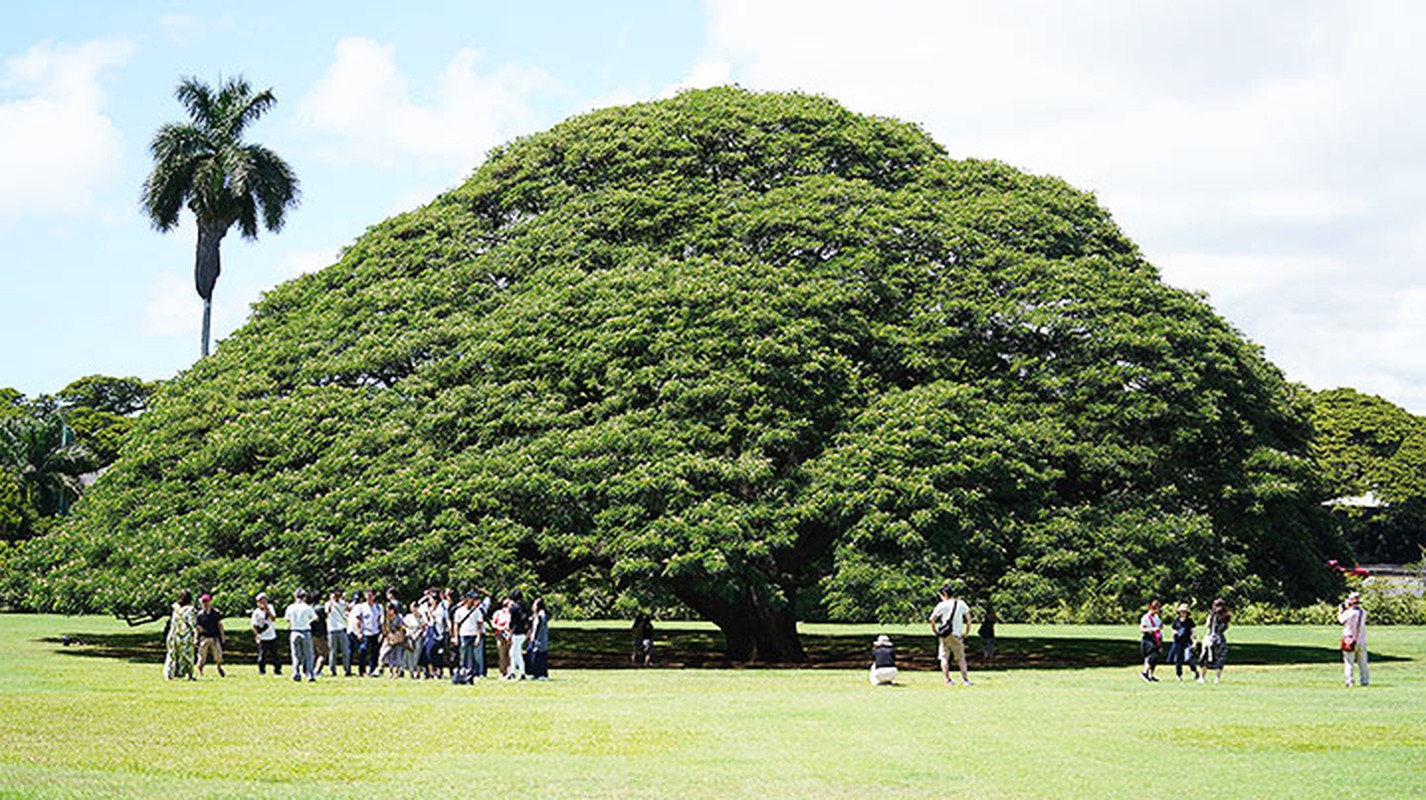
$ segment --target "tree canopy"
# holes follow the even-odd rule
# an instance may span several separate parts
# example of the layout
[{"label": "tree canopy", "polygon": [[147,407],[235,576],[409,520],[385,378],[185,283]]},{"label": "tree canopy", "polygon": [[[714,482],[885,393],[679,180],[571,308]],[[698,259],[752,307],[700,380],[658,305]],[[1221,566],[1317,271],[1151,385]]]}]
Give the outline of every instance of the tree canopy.
[{"label": "tree canopy", "polygon": [[35,575],[27,599],[45,608],[152,613],[178,585],[239,591],[380,581],[410,588],[438,582],[552,585],[594,577],[621,592],[656,588],[719,625],[734,657],[800,658],[794,622],[801,618],[910,619],[944,579],[1009,616],[1128,606],[1154,595],[1307,599],[1335,589],[1322,561],[1344,551],[1320,505],[1322,486],[1307,451],[1311,430],[1307,398],[1199,297],[1170,287],[1088,193],[993,161],[953,160],[917,126],[853,113],[825,98],[721,88],[584,115],[496,150],[465,184],[368,230],[330,267],[274,288],[216,353],[166,385],[121,458],[80,507],[75,523],[27,548],[27,557],[55,568]]},{"label": "tree canopy", "polygon": [[1370,494],[1382,506],[1370,507],[1341,502],[1335,507],[1346,523],[1348,537],[1358,558],[1365,561],[1404,562],[1421,560],[1426,543],[1426,421],[1383,399],[1344,388],[1317,393],[1314,402],[1314,420],[1317,431],[1313,448],[1333,498],[1350,500]]}]

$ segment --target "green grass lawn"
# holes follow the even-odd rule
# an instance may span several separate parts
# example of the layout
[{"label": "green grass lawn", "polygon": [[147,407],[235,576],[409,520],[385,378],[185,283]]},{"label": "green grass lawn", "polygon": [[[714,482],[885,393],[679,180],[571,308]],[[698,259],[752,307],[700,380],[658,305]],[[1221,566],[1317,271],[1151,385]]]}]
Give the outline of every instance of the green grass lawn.
[{"label": "green grass lawn", "polygon": [[[1167,682],[1147,685],[1136,676],[1137,633],[1133,628],[1001,626],[1002,647],[1015,663],[1042,664],[976,671],[974,688],[947,687],[923,665],[932,641],[917,627],[891,631],[905,651],[922,651],[898,687],[873,689],[861,669],[556,669],[548,684],[485,682],[467,688],[434,682],[328,679],[305,685],[257,675],[250,663],[232,663],[228,678],[165,684],[159,663],[146,660],[158,626],[132,631],[113,619],[8,615],[0,624],[0,796],[43,797],[576,797],[1171,797],[1420,797],[1426,794],[1426,628],[1371,629],[1373,687],[1343,690],[1330,627],[1233,628],[1233,654],[1222,686]],[[556,626],[552,637],[616,662],[625,638],[624,626]],[[808,625],[810,650],[846,649],[859,659],[875,627]],[[717,638],[700,626],[665,631],[660,656],[695,653]],[[52,639],[74,634],[90,644],[65,648]]]}]

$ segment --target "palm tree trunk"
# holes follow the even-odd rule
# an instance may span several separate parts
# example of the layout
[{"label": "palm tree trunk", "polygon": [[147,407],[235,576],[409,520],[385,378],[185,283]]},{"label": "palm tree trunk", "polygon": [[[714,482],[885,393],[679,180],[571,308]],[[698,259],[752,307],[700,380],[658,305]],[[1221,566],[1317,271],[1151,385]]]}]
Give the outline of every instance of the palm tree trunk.
[{"label": "palm tree trunk", "polygon": [[201,357],[206,357],[210,353],[211,307],[212,293],[221,270],[220,255],[220,246],[229,226],[220,222],[206,221],[199,220],[195,265],[195,289],[204,302],[204,309],[201,339]]},{"label": "palm tree trunk", "polygon": [[211,327],[211,297],[203,299],[203,311],[201,337],[201,356],[206,358],[209,354],[210,331]]}]

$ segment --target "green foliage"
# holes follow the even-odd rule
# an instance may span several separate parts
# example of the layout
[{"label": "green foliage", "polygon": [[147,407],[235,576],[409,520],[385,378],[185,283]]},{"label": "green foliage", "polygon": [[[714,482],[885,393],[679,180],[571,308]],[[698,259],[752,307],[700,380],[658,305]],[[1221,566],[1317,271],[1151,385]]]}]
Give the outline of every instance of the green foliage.
[{"label": "green foliage", "polygon": [[39,515],[47,516],[55,514],[79,497],[82,492],[79,476],[94,467],[93,454],[82,443],[67,441],[64,420],[59,414],[40,417],[22,415],[0,419],[0,472],[5,472],[17,488],[24,502]]},{"label": "green foliage", "polygon": [[1370,562],[1406,562],[1420,559],[1426,544],[1426,421],[1379,397],[1362,394],[1351,389],[1336,389],[1315,395],[1312,415],[1317,430],[1312,452],[1322,467],[1332,497],[1360,497],[1369,492],[1387,505],[1377,508],[1339,505],[1334,511],[1343,521],[1350,541],[1359,559]]},{"label": "green foliage", "polygon": [[796,659],[795,616],[907,619],[944,577],[1020,612],[1093,602],[1134,603],[1153,594],[1207,595],[1226,585],[1265,599],[1322,596],[1337,588],[1321,562],[1342,550],[1321,508],[1305,405],[1293,386],[1199,298],[1167,286],[1089,194],[991,161],[952,161],[916,126],[853,114],[823,98],[717,89],[582,116],[496,151],[464,185],[367,231],[334,265],[271,290],[219,352],[168,384],[72,525],[26,550],[36,569],[29,602],[49,609],[153,613],[178,586],[223,586],[239,592],[379,580],[411,588],[432,582],[551,585],[607,574],[610,597],[680,603],[722,627],[734,654]]},{"label": "green foliage", "polygon": [[159,384],[155,381],[144,381],[136,377],[118,378],[100,375],[90,375],[72,382],[56,395],[60,410],[80,441],[84,443],[94,455],[99,466],[106,466],[118,458],[124,438],[132,426],[136,416],[144,411]]}]

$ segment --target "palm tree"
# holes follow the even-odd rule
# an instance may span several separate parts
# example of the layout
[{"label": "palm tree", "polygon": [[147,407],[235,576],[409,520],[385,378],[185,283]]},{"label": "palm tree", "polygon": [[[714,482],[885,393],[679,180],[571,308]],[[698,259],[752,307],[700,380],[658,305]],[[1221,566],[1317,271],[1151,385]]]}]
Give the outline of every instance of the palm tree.
[{"label": "palm tree", "polygon": [[82,475],[97,466],[93,455],[85,445],[74,442],[62,417],[56,413],[43,416],[17,415],[0,420],[0,469],[10,471],[22,488],[25,501],[41,515],[64,513],[70,503],[79,497],[83,490]]},{"label": "palm tree", "polygon": [[187,108],[190,123],[165,123],[156,133],[150,145],[155,167],[144,183],[140,203],[156,229],[166,232],[175,228],[185,203],[195,216],[198,230],[195,266],[195,287],[204,304],[201,354],[206,357],[209,352],[212,292],[220,271],[220,243],[235,222],[246,239],[257,239],[259,218],[270,232],[281,230],[287,208],[296,205],[299,192],[298,181],[289,165],[268,148],[243,142],[244,129],[277,102],[270,89],[254,94],[246,81],[239,76],[224,82],[217,92],[195,78],[182,78],[174,95]]}]

